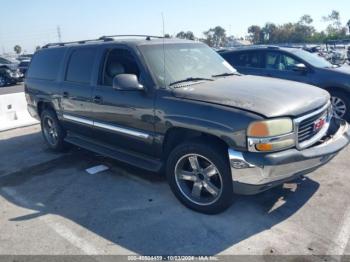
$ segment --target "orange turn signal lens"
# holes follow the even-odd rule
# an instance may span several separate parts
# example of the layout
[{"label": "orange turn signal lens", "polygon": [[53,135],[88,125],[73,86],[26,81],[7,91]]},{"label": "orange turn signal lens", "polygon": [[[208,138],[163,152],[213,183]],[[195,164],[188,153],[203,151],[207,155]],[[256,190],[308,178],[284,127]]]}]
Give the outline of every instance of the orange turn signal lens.
[{"label": "orange turn signal lens", "polygon": [[271,144],[257,144],[256,147],[257,150],[260,151],[272,151],[273,149],[273,145]]}]

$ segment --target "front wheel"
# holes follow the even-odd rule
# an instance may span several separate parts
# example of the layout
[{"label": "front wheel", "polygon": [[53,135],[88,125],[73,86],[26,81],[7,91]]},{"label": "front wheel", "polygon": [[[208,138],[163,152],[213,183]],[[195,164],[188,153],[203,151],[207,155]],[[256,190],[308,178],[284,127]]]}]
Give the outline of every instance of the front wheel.
[{"label": "front wheel", "polygon": [[337,118],[346,119],[344,120],[350,121],[350,100],[348,96],[349,95],[345,93],[340,91],[335,91],[331,92],[331,99],[333,110],[333,115]]},{"label": "front wheel", "polygon": [[214,214],[222,212],[228,208],[231,204],[233,196],[232,179],[226,152],[215,145],[210,146],[202,142],[194,142],[184,143],[176,147],[169,156],[167,163],[167,177],[170,187],[177,198],[186,206],[201,213]]}]

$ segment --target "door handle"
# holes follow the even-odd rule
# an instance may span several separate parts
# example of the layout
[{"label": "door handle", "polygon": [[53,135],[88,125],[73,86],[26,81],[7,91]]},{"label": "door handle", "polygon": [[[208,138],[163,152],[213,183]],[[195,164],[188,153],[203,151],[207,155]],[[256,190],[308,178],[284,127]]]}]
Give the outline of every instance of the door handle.
[{"label": "door handle", "polygon": [[98,96],[96,96],[93,98],[93,102],[97,104],[101,104],[103,100],[102,101],[102,97]]},{"label": "door handle", "polygon": [[63,91],[63,98],[68,98],[69,97],[69,93],[65,91],[64,93]]}]

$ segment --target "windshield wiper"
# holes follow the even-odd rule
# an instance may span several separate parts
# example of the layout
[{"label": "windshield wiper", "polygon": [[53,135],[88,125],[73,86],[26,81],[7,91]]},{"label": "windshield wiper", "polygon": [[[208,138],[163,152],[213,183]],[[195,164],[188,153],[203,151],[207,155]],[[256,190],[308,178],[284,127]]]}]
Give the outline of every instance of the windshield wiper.
[{"label": "windshield wiper", "polygon": [[201,80],[208,81],[214,81],[214,80],[210,78],[194,77],[191,77],[181,80],[176,81],[169,84],[169,86],[171,86],[186,82],[190,82],[203,81]]},{"label": "windshield wiper", "polygon": [[212,75],[212,77],[223,77],[227,76],[240,75],[239,73],[221,73],[223,74]]}]

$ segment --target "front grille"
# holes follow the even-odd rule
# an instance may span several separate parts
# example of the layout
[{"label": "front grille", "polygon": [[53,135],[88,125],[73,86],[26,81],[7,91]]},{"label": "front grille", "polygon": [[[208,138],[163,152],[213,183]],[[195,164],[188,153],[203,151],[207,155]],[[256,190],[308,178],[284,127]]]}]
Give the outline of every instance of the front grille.
[{"label": "front grille", "polygon": [[[298,149],[302,149],[308,147],[314,144],[324,137],[326,134],[330,124],[332,113],[332,109],[330,103],[313,113],[299,118],[295,120],[295,123],[297,130],[298,137],[297,142]],[[324,120],[323,126],[319,126],[319,128],[315,128],[315,123],[316,125],[317,121],[322,119]]]}]

